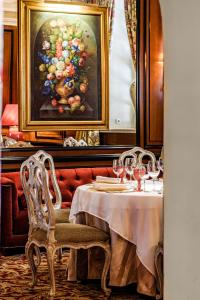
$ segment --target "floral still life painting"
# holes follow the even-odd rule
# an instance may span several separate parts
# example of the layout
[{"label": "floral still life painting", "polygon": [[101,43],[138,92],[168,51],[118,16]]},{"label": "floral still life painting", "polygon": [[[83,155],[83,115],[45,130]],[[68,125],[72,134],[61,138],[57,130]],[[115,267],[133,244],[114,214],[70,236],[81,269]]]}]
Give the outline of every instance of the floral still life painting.
[{"label": "floral still life painting", "polygon": [[[103,77],[107,70],[107,55],[105,49],[107,45],[102,27],[102,12],[98,12],[97,8],[90,5],[87,11],[86,6],[78,6],[66,4],[56,10],[49,5],[47,10],[45,6],[40,9],[37,2],[35,7],[30,6],[29,17],[29,24],[25,24],[27,28],[28,38],[26,50],[23,58],[21,55],[21,65],[24,57],[30,58],[26,63],[28,68],[30,77],[30,86],[27,84],[27,93],[31,97],[26,101],[28,114],[23,116],[22,127],[33,129],[35,124],[38,129],[45,128],[55,128],[64,129],[66,126],[76,128],[84,128],[84,124],[91,127],[102,126],[102,128],[107,126],[107,87]],[[23,40],[23,32],[21,32],[21,43]],[[24,126],[24,122],[27,123],[31,126]],[[22,77],[21,82],[23,82],[23,73],[20,73]],[[21,0],[24,3],[29,1]],[[62,12],[64,8],[67,12]],[[79,14],[75,8],[78,8]],[[23,99],[23,91],[21,95]]]}]

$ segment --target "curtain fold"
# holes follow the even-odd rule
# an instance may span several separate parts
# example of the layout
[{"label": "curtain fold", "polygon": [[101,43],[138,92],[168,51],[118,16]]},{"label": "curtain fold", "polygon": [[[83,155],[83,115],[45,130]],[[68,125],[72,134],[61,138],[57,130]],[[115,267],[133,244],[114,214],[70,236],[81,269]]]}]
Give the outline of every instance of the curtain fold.
[{"label": "curtain fold", "polygon": [[137,25],[136,12],[136,0],[124,0],[125,16],[127,29],[128,37],[130,45],[132,55],[133,63],[136,70],[136,46],[137,48],[136,41],[136,29]]}]

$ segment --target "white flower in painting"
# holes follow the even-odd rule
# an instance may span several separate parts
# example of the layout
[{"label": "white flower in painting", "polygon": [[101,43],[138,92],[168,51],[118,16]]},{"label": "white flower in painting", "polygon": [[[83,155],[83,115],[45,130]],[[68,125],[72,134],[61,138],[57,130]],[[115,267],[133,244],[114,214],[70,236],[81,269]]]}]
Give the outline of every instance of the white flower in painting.
[{"label": "white flower in painting", "polygon": [[57,70],[62,71],[65,69],[65,63],[63,61],[59,61],[56,65]]},{"label": "white flower in painting", "polygon": [[55,20],[53,20],[50,22],[50,26],[54,28],[55,27],[57,26],[57,21]]},{"label": "white flower in painting", "polygon": [[64,19],[58,19],[57,21],[57,25],[60,27],[64,27],[65,25],[64,21],[62,20]]},{"label": "white flower in painting", "polygon": [[66,26],[62,26],[61,28],[60,26],[60,31],[63,32],[67,32],[67,27]]},{"label": "white flower in painting", "polygon": [[62,52],[62,56],[65,58],[69,57],[69,51],[65,50],[63,51]]},{"label": "white flower in painting", "polygon": [[50,80],[51,80],[55,77],[54,74],[50,73],[47,74],[47,79]]},{"label": "white flower in painting", "polygon": [[45,50],[49,50],[50,48],[50,43],[49,42],[45,40],[42,45],[42,49]]},{"label": "white flower in painting", "polygon": [[68,46],[68,41],[63,41],[62,43],[62,47],[65,48]]},{"label": "white flower in painting", "polygon": [[51,59],[52,64],[56,65],[58,63],[58,59],[55,57],[53,57],[52,60]]},{"label": "white flower in painting", "polygon": [[55,73],[56,77],[58,80],[62,78],[63,76],[63,71],[59,70],[58,69]]}]

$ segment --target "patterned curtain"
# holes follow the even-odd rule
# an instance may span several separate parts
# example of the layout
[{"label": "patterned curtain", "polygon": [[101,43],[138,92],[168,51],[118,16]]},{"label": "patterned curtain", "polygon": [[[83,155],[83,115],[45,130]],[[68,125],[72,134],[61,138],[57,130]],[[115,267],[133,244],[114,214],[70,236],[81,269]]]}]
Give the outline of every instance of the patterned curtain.
[{"label": "patterned curtain", "polygon": [[[79,2],[99,5],[100,6],[107,6],[109,9],[109,18],[108,22],[109,32],[109,45],[111,40],[112,26],[112,22],[114,14],[114,6],[115,0],[79,0]],[[95,130],[96,131],[89,130],[91,131],[81,130],[80,131],[76,131],[76,137],[75,135],[76,140],[78,140],[82,139],[90,146],[96,146],[100,144],[99,131]],[[71,2],[77,2],[77,0],[68,0]]]},{"label": "patterned curtain", "polygon": [[124,0],[125,14],[127,29],[128,36],[131,49],[132,56],[133,60],[134,67],[136,68],[136,28],[137,24],[136,13],[136,0]]}]

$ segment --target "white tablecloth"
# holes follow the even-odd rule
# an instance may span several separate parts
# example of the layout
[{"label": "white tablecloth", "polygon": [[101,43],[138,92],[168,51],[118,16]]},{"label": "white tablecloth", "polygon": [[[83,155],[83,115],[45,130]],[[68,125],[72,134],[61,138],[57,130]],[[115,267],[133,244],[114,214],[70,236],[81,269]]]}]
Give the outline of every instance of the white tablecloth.
[{"label": "white tablecloth", "polygon": [[138,192],[112,193],[93,191],[90,185],[84,185],[77,188],[73,198],[69,220],[76,223],[76,215],[81,212],[86,212],[103,220],[108,223],[109,227],[115,232],[125,239],[136,245],[136,252],[142,264],[155,276],[154,259],[154,252],[159,241],[162,241],[163,221],[163,199],[162,195],[155,192]]}]

